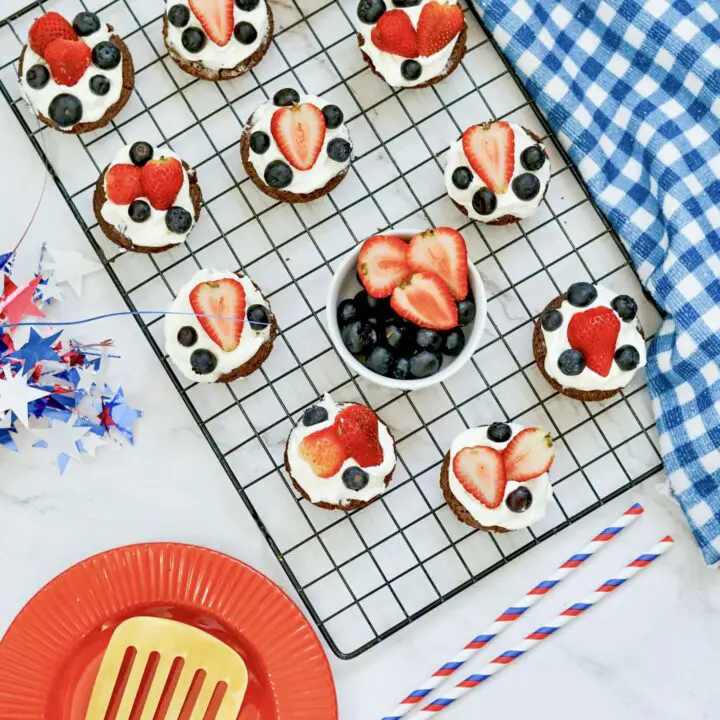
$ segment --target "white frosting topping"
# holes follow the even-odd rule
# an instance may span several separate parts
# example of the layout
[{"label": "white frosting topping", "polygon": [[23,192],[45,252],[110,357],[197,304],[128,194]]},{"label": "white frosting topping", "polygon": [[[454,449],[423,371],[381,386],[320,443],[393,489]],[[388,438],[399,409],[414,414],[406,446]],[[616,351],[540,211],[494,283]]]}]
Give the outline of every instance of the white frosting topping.
[{"label": "white frosting topping", "polygon": [[[249,12],[243,11],[234,3],[234,25],[242,21],[250,23],[258,33],[256,38],[250,45],[239,42],[233,35],[225,46],[216,45],[207,35],[200,22],[193,12],[188,0],[166,0],[166,12],[175,5],[184,5],[190,9],[190,20],[187,26],[179,28],[168,22],[168,30],[167,39],[169,44],[177,54],[187,61],[200,63],[207,68],[212,70],[229,69],[235,68],[253,54],[263,43],[266,39],[269,27],[266,0],[260,0],[256,8]],[[191,53],[183,46],[182,39],[183,32],[191,26],[200,29],[207,38],[207,42],[201,51],[197,53]]]},{"label": "white frosting topping", "polygon": [[[330,141],[336,138],[340,138],[350,142],[349,130],[344,122],[334,129],[327,128],[323,146],[312,168],[304,171],[291,167],[293,175],[291,183],[282,190],[298,194],[309,194],[324,186],[350,164],[352,155],[344,162],[338,162],[327,155],[327,147]],[[264,131],[270,138],[270,147],[262,154],[255,153],[250,147],[249,160],[263,181],[266,167],[274,160],[281,160],[289,165],[273,137],[271,131],[271,123],[273,115],[279,108],[271,101],[267,101],[258,107],[248,120],[249,132]],[[300,95],[300,104],[311,104],[321,110],[330,103],[317,96],[307,95]]]},{"label": "white frosting topping", "polygon": [[[546,348],[545,372],[563,387],[577,389],[582,391],[611,390],[626,387],[638,369],[626,371],[620,369],[614,360],[608,376],[604,377],[587,367],[578,375],[572,376],[563,374],[558,367],[558,358],[562,352],[571,348],[568,338],[568,326],[573,316],[593,308],[602,306],[612,310],[611,302],[619,294],[601,285],[596,285],[597,295],[596,299],[586,307],[575,307],[565,299],[559,308],[562,315],[562,325],[554,331],[542,330]],[[616,349],[627,344],[637,349],[640,359],[638,368],[646,366],[646,352],[645,341],[639,331],[639,323],[637,317],[631,321],[625,322],[615,313],[620,323],[620,330],[616,343]]]},{"label": "white frosting topping", "polygon": [[[91,63],[79,81],[73,86],[60,85],[51,76],[49,82],[41,89],[31,88],[25,80],[25,75],[29,69],[35,65],[42,65],[49,68],[48,63],[27,44],[23,61],[23,75],[19,80],[21,94],[33,112],[50,119],[49,107],[55,97],[64,93],[76,96],[82,104],[82,112],[81,123],[91,123],[99,121],[111,106],[119,100],[123,90],[123,60],[114,69],[104,70]],[[112,34],[108,25],[102,23],[99,30],[87,36],[79,38],[92,49],[101,42],[109,40]],[[110,83],[110,89],[106,95],[97,95],[90,90],[90,79],[96,75],[106,76]],[[70,132],[75,125],[59,128],[65,132]]]},{"label": "white frosting topping", "polygon": [[[427,57],[418,57],[412,58],[422,65],[422,71],[419,77],[414,80],[405,79],[401,72],[402,64],[407,58],[378,49],[372,41],[371,34],[375,25],[362,23],[358,18],[358,30],[365,40],[361,50],[369,57],[377,71],[391,87],[411,87],[422,84],[444,73],[448,65],[459,34],[437,53]],[[387,0],[388,11],[399,9],[406,12],[409,17],[416,30],[423,7],[432,0],[422,0],[417,6],[405,8],[395,8],[391,0]],[[447,4],[456,5],[456,0],[446,0]]]},{"label": "white frosting topping", "polygon": [[[523,167],[520,157],[524,150],[533,145],[539,145],[544,151],[544,146],[535,140],[519,124],[509,123],[514,133],[515,142],[513,179],[521,174],[528,173],[534,174],[540,180],[540,190],[536,196],[530,200],[522,200],[517,197],[511,188],[512,178],[505,193],[496,195],[497,201],[497,208],[492,214],[482,215],[476,212],[472,204],[473,195],[480,189],[487,186],[475,172],[463,149],[462,137],[452,144],[448,152],[445,180],[446,189],[451,198],[466,209],[470,218],[484,222],[491,222],[506,215],[510,215],[519,218],[526,218],[533,214],[543,199],[550,176],[551,169],[549,158],[538,171],[528,171]],[[457,188],[452,181],[453,171],[462,166],[466,167],[473,173],[473,180],[467,189]]]},{"label": "white frosting topping", "polygon": [[[175,315],[168,314],[164,317],[166,350],[169,356],[187,378],[197,382],[215,382],[220,376],[230,372],[243,365],[253,357],[270,335],[270,327],[254,330],[245,317],[238,346],[232,352],[226,352],[215,343],[205,331],[194,313],[189,297],[193,289],[200,283],[230,278],[240,282],[245,292],[245,309],[257,304],[266,307],[270,316],[270,307],[268,302],[247,276],[238,276],[234,272],[200,269],[188,283],[181,288],[169,309],[172,313],[186,313]],[[190,362],[191,354],[198,349],[207,349],[217,358],[217,366],[211,374],[199,375],[193,371]],[[185,347],[178,342],[177,336],[180,329],[188,325],[197,331],[198,341],[191,347]]]},{"label": "white frosting topping", "polygon": [[385,479],[394,469],[396,462],[394,443],[387,427],[378,418],[378,436],[383,454],[383,459],[380,465],[362,468],[369,475],[369,482],[361,491],[350,490],[342,481],[342,474],[349,467],[356,467],[360,464],[352,458],[348,458],[336,474],[328,478],[322,478],[317,476],[308,462],[300,456],[299,447],[304,438],[316,432],[332,426],[339,411],[352,404],[336,404],[327,393],[317,405],[326,409],[328,413],[328,420],[307,427],[300,421],[291,431],[287,445],[287,454],[291,475],[307,494],[313,503],[320,502],[342,506],[353,500],[364,502],[368,502],[383,493],[385,489]]},{"label": "white frosting topping", "polygon": [[[118,205],[107,199],[100,210],[103,218],[137,246],[148,247],[161,247],[180,244],[185,241],[195,224],[195,212],[190,193],[190,185],[188,173],[183,166],[184,177],[182,186],[173,204],[183,208],[189,212],[193,219],[192,224],[188,232],[183,234],[170,231],[167,226],[165,220],[167,211],[154,208],[146,197],[140,198],[145,200],[151,206],[151,213],[149,218],[143,222],[135,222],[129,216],[129,205]],[[122,148],[115,157],[110,166],[121,164],[132,164],[130,157],[131,144]],[[165,149],[159,150],[154,148],[153,159],[173,157],[183,164],[181,158],[170,150]],[[104,185],[107,194],[107,178]]]},{"label": "white frosting topping", "polygon": [[[486,527],[498,526],[511,531],[527,527],[543,518],[545,514],[548,501],[552,496],[552,489],[547,472],[526,482],[507,481],[503,500],[497,508],[492,509],[487,507],[466,491],[455,474],[453,464],[455,456],[464,448],[482,446],[493,448],[501,452],[524,427],[517,424],[508,424],[512,432],[511,440],[501,443],[490,440],[487,434],[488,426],[473,428],[464,431],[453,440],[450,451],[449,474],[449,488],[458,501],[462,504],[477,522]],[[520,486],[524,486],[532,494],[532,503],[528,509],[520,513],[510,510],[505,501],[510,494]]]}]

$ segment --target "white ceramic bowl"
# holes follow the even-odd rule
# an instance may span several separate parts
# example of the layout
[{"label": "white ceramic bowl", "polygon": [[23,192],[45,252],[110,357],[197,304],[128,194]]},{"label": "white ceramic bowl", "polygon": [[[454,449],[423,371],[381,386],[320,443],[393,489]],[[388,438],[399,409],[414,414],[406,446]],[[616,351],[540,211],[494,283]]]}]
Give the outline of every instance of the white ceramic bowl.
[{"label": "white ceramic bowl", "polygon": [[[335,272],[329,289],[326,308],[330,337],[337,351],[350,368],[363,378],[382,386],[404,391],[418,390],[435,385],[449,378],[468,362],[478,347],[485,327],[487,309],[485,289],[480,274],[472,263],[468,261],[468,278],[476,306],[476,316],[473,323],[464,328],[467,343],[458,357],[443,356],[443,365],[437,373],[427,378],[407,380],[400,380],[380,375],[369,370],[347,350],[342,341],[337,318],[337,307],[342,300],[351,298],[362,289],[355,273],[361,243],[349,253]],[[416,229],[393,229],[386,233],[408,240],[423,230]]]}]

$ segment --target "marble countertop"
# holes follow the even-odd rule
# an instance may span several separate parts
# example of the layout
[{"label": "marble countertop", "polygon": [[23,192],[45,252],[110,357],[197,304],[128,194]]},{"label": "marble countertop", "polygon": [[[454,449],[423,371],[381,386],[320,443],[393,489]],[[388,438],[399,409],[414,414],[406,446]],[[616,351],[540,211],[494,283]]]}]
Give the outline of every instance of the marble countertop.
[{"label": "marble countertop", "polygon": [[[648,719],[709,718],[718,716],[715,688],[720,627],[720,575],[705,568],[678,508],[659,491],[665,478],[657,476],[520,558],[352,662],[329,655],[337,686],[341,720],[366,720],[379,717],[505,607],[587,541],[590,536],[634,501],[642,501],[647,513],[628,532],[514,626],[471,665],[472,670],[591,589],[668,532],[678,540],[672,552],[597,609],[446,713],[448,720],[475,720],[480,708],[503,717]],[[136,447],[101,449],[96,460],[74,465],[60,478],[48,453],[29,449],[17,455],[0,449],[0,633],[4,631],[22,606],[40,587],[65,568],[91,554],[123,544],[157,540],[182,541],[215,548],[255,566],[295,596],[292,587],[132,318],[118,318],[81,329],[80,339],[113,337],[124,360],[116,362],[110,380],[123,383],[128,400],[146,413],[138,428]],[[5,104],[0,102],[0,189],[4,226],[0,252],[9,249],[27,224],[42,184],[43,167]],[[45,240],[94,255],[84,236],[52,182],[25,245],[28,251]],[[125,309],[110,279],[101,271],[86,278],[82,299],[68,292],[65,300],[52,309],[51,318],[72,319],[85,315],[88,307],[99,313]]]}]

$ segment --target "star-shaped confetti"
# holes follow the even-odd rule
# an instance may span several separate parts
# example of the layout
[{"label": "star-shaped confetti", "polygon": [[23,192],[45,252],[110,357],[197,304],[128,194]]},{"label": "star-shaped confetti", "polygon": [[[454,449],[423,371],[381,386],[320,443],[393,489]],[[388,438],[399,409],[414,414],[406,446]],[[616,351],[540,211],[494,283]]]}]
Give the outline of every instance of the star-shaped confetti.
[{"label": "star-shaped confetti", "polygon": [[20,348],[5,357],[22,361],[24,371],[29,371],[42,361],[57,362],[61,362],[61,358],[52,346],[56,344],[62,332],[43,338],[34,328],[31,328],[28,341]]},{"label": "star-shaped confetti", "polygon": [[81,294],[83,277],[100,269],[101,265],[93,260],[88,259],[82,254],[74,250],[54,248],[47,249],[51,259],[45,266],[47,270],[51,271],[55,284],[66,282],[71,286],[77,295]]},{"label": "star-shaped confetti", "polygon": [[9,366],[5,365],[2,369],[5,378],[0,380],[0,414],[11,410],[24,426],[28,428],[28,405],[32,402],[49,394],[47,390],[32,387],[28,385],[29,377],[18,371],[14,376]]},{"label": "star-shaped confetti", "polygon": [[56,457],[60,472],[62,475],[71,459],[81,462],[80,452],[83,438],[88,434],[88,428],[81,425],[76,425],[74,416],[68,412],[66,420],[51,421],[49,427],[43,428],[32,428],[31,432],[40,439],[34,446],[48,449]]},{"label": "star-shaped confetti", "polygon": [[19,287],[8,277],[6,276],[3,296],[0,300],[0,316],[11,326],[16,324],[26,317],[44,317],[43,313],[34,303],[34,294],[42,277],[36,276],[26,284]]},{"label": "star-shaped confetti", "polygon": [[42,279],[38,286],[36,294],[36,300],[42,303],[46,303],[50,304],[56,300],[62,300],[64,291],[62,288],[58,287],[54,274]]},{"label": "star-shaped confetti", "polygon": [[103,436],[99,436],[89,431],[80,441],[80,445],[82,452],[89,454],[91,457],[96,458],[96,453],[98,448],[102,447],[106,444],[106,440]]},{"label": "star-shaped confetti", "polygon": [[142,412],[132,408],[125,403],[123,389],[119,388],[115,395],[112,399],[105,397],[100,398],[96,400],[95,405],[100,423],[108,431],[114,426],[132,445],[134,442],[133,427],[133,423],[142,416]]}]

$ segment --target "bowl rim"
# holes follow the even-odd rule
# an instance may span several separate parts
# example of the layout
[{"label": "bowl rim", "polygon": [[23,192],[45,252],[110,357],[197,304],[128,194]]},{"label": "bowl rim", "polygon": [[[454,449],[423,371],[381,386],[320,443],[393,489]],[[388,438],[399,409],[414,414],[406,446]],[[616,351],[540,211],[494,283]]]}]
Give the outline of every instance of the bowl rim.
[{"label": "bowl rim", "polygon": [[[487,318],[487,299],[483,279],[468,255],[468,279],[476,302],[476,316],[465,346],[459,355],[439,371],[430,377],[410,380],[400,380],[379,375],[369,370],[349,352],[342,342],[336,314],[336,309],[339,302],[340,289],[348,275],[354,272],[358,255],[367,238],[348,251],[334,271],[327,295],[326,304],[326,312],[330,339],[336,351],[353,372],[379,386],[402,391],[414,391],[434,386],[450,378],[468,363],[478,348],[485,329]],[[401,227],[388,229],[375,234],[391,234],[407,240],[425,230],[423,229]]]}]

